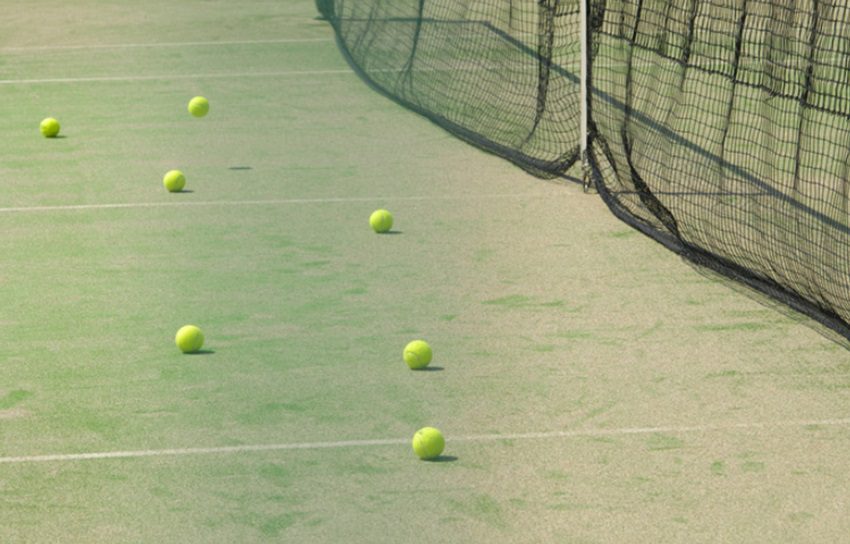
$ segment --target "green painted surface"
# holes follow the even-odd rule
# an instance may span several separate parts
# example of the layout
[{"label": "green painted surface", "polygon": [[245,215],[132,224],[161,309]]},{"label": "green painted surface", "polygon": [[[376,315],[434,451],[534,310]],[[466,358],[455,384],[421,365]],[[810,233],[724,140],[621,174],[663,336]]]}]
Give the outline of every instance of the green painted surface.
[{"label": "green painted surface", "polygon": [[[480,153],[375,94],[348,72],[325,24],[314,19],[312,1],[60,2],[10,2],[0,25],[0,80],[116,78],[108,81],[0,83],[0,366],[0,457],[386,439],[403,441],[387,445],[32,463],[0,463],[0,542],[668,542],[835,542],[850,532],[846,514],[850,430],[836,424],[709,428],[757,422],[826,421],[847,415],[850,355],[804,326],[700,275],[646,238],[628,234],[598,200],[575,187],[534,180],[497,158]],[[437,425],[447,437],[446,463],[419,463],[406,443],[417,427]],[[410,373],[400,357],[404,344],[421,336],[434,347],[436,372]],[[203,327],[208,353],[184,357],[172,343],[176,328],[188,322]],[[68,48],[60,46],[288,39],[319,41],[195,46]],[[531,439],[511,437],[517,433],[655,428],[659,431]],[[377,236],[368,228],[368,214],[380,206],[395,213],[397,236]],[[185,171],[190,192],[169,195],[161,186],[162,174],[173,167]],[[209,97],[213,109],[205,120],[189,117],[185,103],[197,93]],[[50,114],[62,121],[64,139],[43,140],[37,123]],[[7,208],[112,204],[130,207],[20,210]],[[452,439],[481,434],[505,435],[504,440],[481,442]]]}]

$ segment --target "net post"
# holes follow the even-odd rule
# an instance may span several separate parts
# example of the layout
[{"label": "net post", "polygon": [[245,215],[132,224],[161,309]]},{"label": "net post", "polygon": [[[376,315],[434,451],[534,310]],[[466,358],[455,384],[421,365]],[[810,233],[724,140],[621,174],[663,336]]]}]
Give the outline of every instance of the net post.
[{"label": "net post", "polygon": [[594,184],[589,160],[590,144],[590,101],[591,69],[592,33],[590,17],[591,0],[580,0],[580,31],[581,53],[580,96],[581,107],[580,112],[580,150],[583,188],[586,193],[594,193],[596,188]]}]

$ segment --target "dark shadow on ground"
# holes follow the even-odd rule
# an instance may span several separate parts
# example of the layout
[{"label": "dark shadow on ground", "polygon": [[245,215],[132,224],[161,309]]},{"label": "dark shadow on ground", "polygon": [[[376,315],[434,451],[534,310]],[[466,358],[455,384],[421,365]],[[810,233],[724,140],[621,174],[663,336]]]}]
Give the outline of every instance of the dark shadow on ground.
[{"label": "dark shadow on ground", "polygon": [[441,463],[454,462],[458,460],[458,457],[445,455],[441,455],[435,458],[422,461],[433,463]]}]

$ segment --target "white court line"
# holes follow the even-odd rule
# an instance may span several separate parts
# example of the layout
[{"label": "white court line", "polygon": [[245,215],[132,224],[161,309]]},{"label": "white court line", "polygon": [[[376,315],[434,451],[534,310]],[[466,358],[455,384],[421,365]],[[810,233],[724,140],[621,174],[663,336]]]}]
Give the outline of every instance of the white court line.
[{"label": "white court line", "polygon": [[552,198],[553,194],[536,192],[532,193],[465,195],[403,196],[316,198],[271,199],[265,200],[219,201],[152,202],[68,205],[42,206],[8,207],[0,208],[0,213],[13,213],[88,210],[140,208],[207,206],[240,206],[324,203],[371,202],[380,201],[417,201],[440,200],[472,200],[502,198],[527,198],[539,197]]},{"label": "white court line", "polygon": [[[43,455],[0,457],[0,464],[12,464],[134,458],[258,452],[296,450],[332,449],[375,446],[406,445],[410,443],[410,438],[380,439],[279,444],[246,445],[219,447],[120,451]],[[530,433],[475,435],[456,437],[447,437],[447,442],[489,442],[511,440],[551,439],[610,436],[621,436],[666,433],[678,434],[734,430],[765,430],[794,427],[817,426],[850,426],[850,418],[822,420],[713,424],[694,426],[670,426],[604,429],[594,429]]]},{"label": "white court line", "polygon": [[289,39],[245,40],[221,41],[170,42],[154,43],[95,44],[61,45],[6,47],[0,48],[0,52],[25,52],[32,51],[102,49],[149,48],[186,47],[209,46],[254,45],[322,42],[334,42],[333,38],[293,38]]},{"label": "white court line", "polygon": [[[310,75],[322,75],[355,74],[352,69],[339,69],[337,70],[315,70],[230,73],[156,75],[146,76],[98,76],[90,77],[0,80],[0,85],[25,84],[60,83],[109,82],[125,82],[165,80],[204,79],[227,78],[268,77],[280,77]],[[463,70],[453,69],[427,69],[417,70],[421,73],[432,72],[473,72],[493,70],[498,66],[483,65]],[[397,73],[406,71],[406,69],[375,69],[367,71],[371,73]]]},{"label": "white court line", "polygon": [[230,78],[271,77],[313,75],[353,74],[353,70],[347,69],[338,70],[315,70],[293,71],[257,72],[233,73],[183,74],[140,76],[103,76],[72,78],[19,79],[15,80],[0,80],[0,85],[27,84],[58,83],[109,82],[124,82],[166,80],[203,79]]}]

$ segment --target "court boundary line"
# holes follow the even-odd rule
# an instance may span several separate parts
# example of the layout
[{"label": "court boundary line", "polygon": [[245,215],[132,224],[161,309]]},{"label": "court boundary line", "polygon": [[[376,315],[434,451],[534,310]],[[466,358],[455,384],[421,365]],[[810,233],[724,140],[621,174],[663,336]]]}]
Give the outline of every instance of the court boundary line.
[{"label": "court boundary line", "polygon": [[329,75],[348,74],[355,75],[351,69],[339,69],[337,70],[315,70],[262,72],[226,73],[153,75],[147,76],[97,76],[77,78],[55,78],[0,80],[0,85],[17,85],[40,84],[67,83],[116,82],[157,81],[197,79],[216,79],[262,77],[282,77],[312,75]]},{"label": "court boundary line", "polygon": [[179,202],[152,202],[93,204],[38,206],[4,207],[0,208],[0,214],[64,211],[150,208],[222,206],[249,206],[335,203],[398,201],[460,200],[467,201],[506,198],[552,198],[554,193],[536,192],[532,193],[476,194],[462,195],[381,196],[348,197],[304,198],[254,200],[191,201]]},{"label": "court boundary line", "polygon": [[[39,84],[68,83],[113,82],[124,82],[199,79],[217,79],[259,77],[282,77],[312,75],[339,75],[344,74],[357,75],[356,71],[349,69],[315,70],[278,71],[264,72],[241,72],[196,74],[177,74],[137,76],[97,76],[74,78],[9,79],[0,81],[0,85],[16,85]],[[466,70],[444,69],[424,69],[419,71],[424,73],[431,72],[485,71],[495,69],[491,66],[484,66]],[[374,69],[369,73],[400,73],[406,71],[403,69]]]},{"label": "court boundary line", "polygon": [[0,47],[0,53],[5,53],[49,51],[66,51],[92,49],[112,49],[145,48],[186,47],[211,46],[248,45],[267,45],[293,43],[334,42],[334,38],[282,38],[280,39],[252,40],[193,41],[185,42],[165,42],[106,44],[79,44],[18,46]]},{"label": "court boundary line", "polygon": [[[406,445],[410,442],[409,438],[391,438],[340,441],[242,445],[230,446],[113,451],[0,457],[0,464],[22,464],[52,462],[68,462],[92,460],[123,459],[259,452],[350,448],[374,446]],[[713,424],[686,426],[631,427],[607,429],[582,429],[561,431],[502,434],[470,435],[447,438],[447,442],[487,442],[625,436],[665,433],[679,434],[742,430],[763,430],[810,426],[823,427],[850,426],[850,418],[839,419]]]}]

